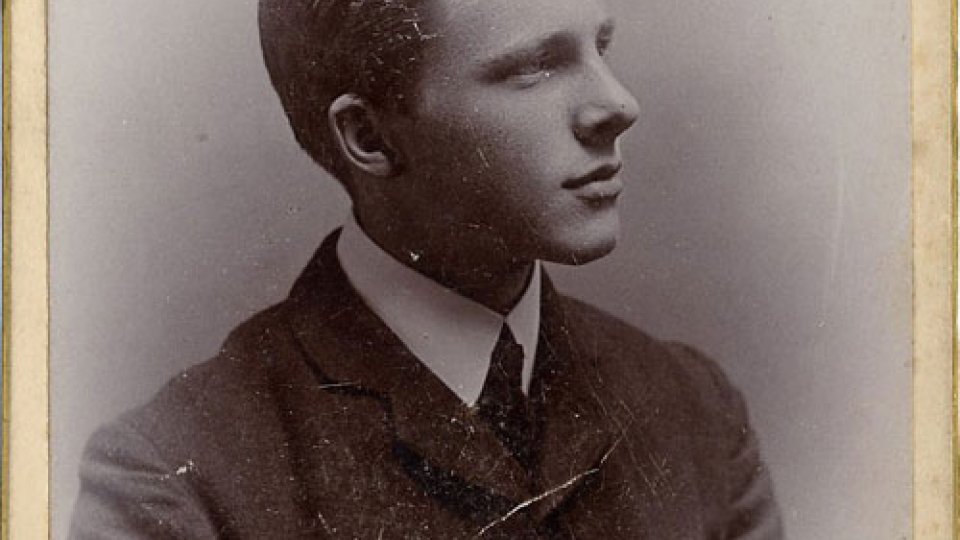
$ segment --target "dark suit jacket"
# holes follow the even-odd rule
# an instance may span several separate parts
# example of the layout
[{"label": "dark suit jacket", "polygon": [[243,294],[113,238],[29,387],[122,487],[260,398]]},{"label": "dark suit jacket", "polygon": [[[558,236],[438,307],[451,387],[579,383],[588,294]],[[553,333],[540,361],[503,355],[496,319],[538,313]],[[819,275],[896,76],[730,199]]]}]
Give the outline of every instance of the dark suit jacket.
[{"label": "dark suit jacket", "polygon": [[714,363],[685,346],[659,342],[596,309],[558,294],[546,280],[543,293],[541,336],[532,393],[540,417],[540,467],[531,489],[522,469],[486,423],[415,358],[353,292],[335,257],[336,234],[328,237],[285,301],[255,316],[230,335],[218,356],[175,377],[151,402],[98,431],[89,442],[81,468],[82,485],[71,532],[72,538],[461,538],[708,539],[781,537],[778,513],[742,399]]}]

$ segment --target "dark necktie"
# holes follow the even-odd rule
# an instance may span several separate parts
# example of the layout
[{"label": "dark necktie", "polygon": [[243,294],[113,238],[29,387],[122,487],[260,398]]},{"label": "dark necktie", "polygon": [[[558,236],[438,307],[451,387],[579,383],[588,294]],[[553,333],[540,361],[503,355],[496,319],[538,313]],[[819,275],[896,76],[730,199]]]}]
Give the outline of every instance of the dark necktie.
[{"label": "dark necktie", "polygon": [[536,457],[536,422],[532,416],[533,410],[522,390],[522,373],[524,354],[522,346],[517,343],[508,325],[504,323],[497,343],[492,354],[491,363],[484,386],[478,401],[479,411],[492,425],[496,434],[505,446],[529,472],[533,473]]}]

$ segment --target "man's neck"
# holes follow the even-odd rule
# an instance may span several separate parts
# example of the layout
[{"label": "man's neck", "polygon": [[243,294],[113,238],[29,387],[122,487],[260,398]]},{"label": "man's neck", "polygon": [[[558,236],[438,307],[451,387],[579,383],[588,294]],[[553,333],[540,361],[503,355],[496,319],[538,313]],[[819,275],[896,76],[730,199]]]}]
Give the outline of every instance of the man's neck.
[{"label": "man's neck", "polygon": [[445,269],[433,272],[415,267],[416,270],[464,296],[481,304],[496,312],[504,315],[510,312],[520,299],[527,287],[533,268],[533,263],[528,263],[521,267],[500,272],[493,275],[486,272],[466,272],[453,274]]},{"label": "man's neck", "polygon": [[507,314],[517,303],[525,291],[536,261],[511,261],[505,264],[494,260],[479,260],[476,253],[469,253],[470,245],[452,247],[448,246],[437,247],[438,242],[431,241],[431,235],[412,235],[404,228],[396,227],[375,219],[364,219],[360,216],[355,216],[364,232],[382,249],[398,261],[444,286],[500,314]]}]

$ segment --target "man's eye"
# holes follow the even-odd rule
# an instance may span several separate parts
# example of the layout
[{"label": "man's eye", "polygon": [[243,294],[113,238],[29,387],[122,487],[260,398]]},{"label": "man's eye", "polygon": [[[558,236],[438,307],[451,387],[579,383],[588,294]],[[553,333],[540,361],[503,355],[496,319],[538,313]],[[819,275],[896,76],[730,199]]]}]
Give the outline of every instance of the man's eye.
[{"label": "man's eye", "polygon": [[537,57],[514,68],[509,77],[525,86],[529,86],[549,77],[554,73],[557,68],[557,62],[549,55],[543,55]]},{"label": "man's eye", "polygon": [[527,76],[540,74],[546,72],[548,72],[553,68],[545,62],[536,62],[527,64],[516,69],[513,76]]}]

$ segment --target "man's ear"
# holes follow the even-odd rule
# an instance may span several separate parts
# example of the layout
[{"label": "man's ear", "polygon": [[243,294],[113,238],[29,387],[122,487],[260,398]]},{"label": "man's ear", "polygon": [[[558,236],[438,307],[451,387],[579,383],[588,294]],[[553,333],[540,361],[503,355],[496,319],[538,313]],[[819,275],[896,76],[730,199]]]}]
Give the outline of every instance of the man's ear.
[{"label": "man's ear", "polygon": [[400,172],[401,166],[399,155],[391,146],[386,135],[381,128],[378,116],[368,102],[354,94],[342,94],[333,101],[328,110],[328,121],[331,132],[343,156],[357,168],[373,176],[385,178],[394,176]]}]

